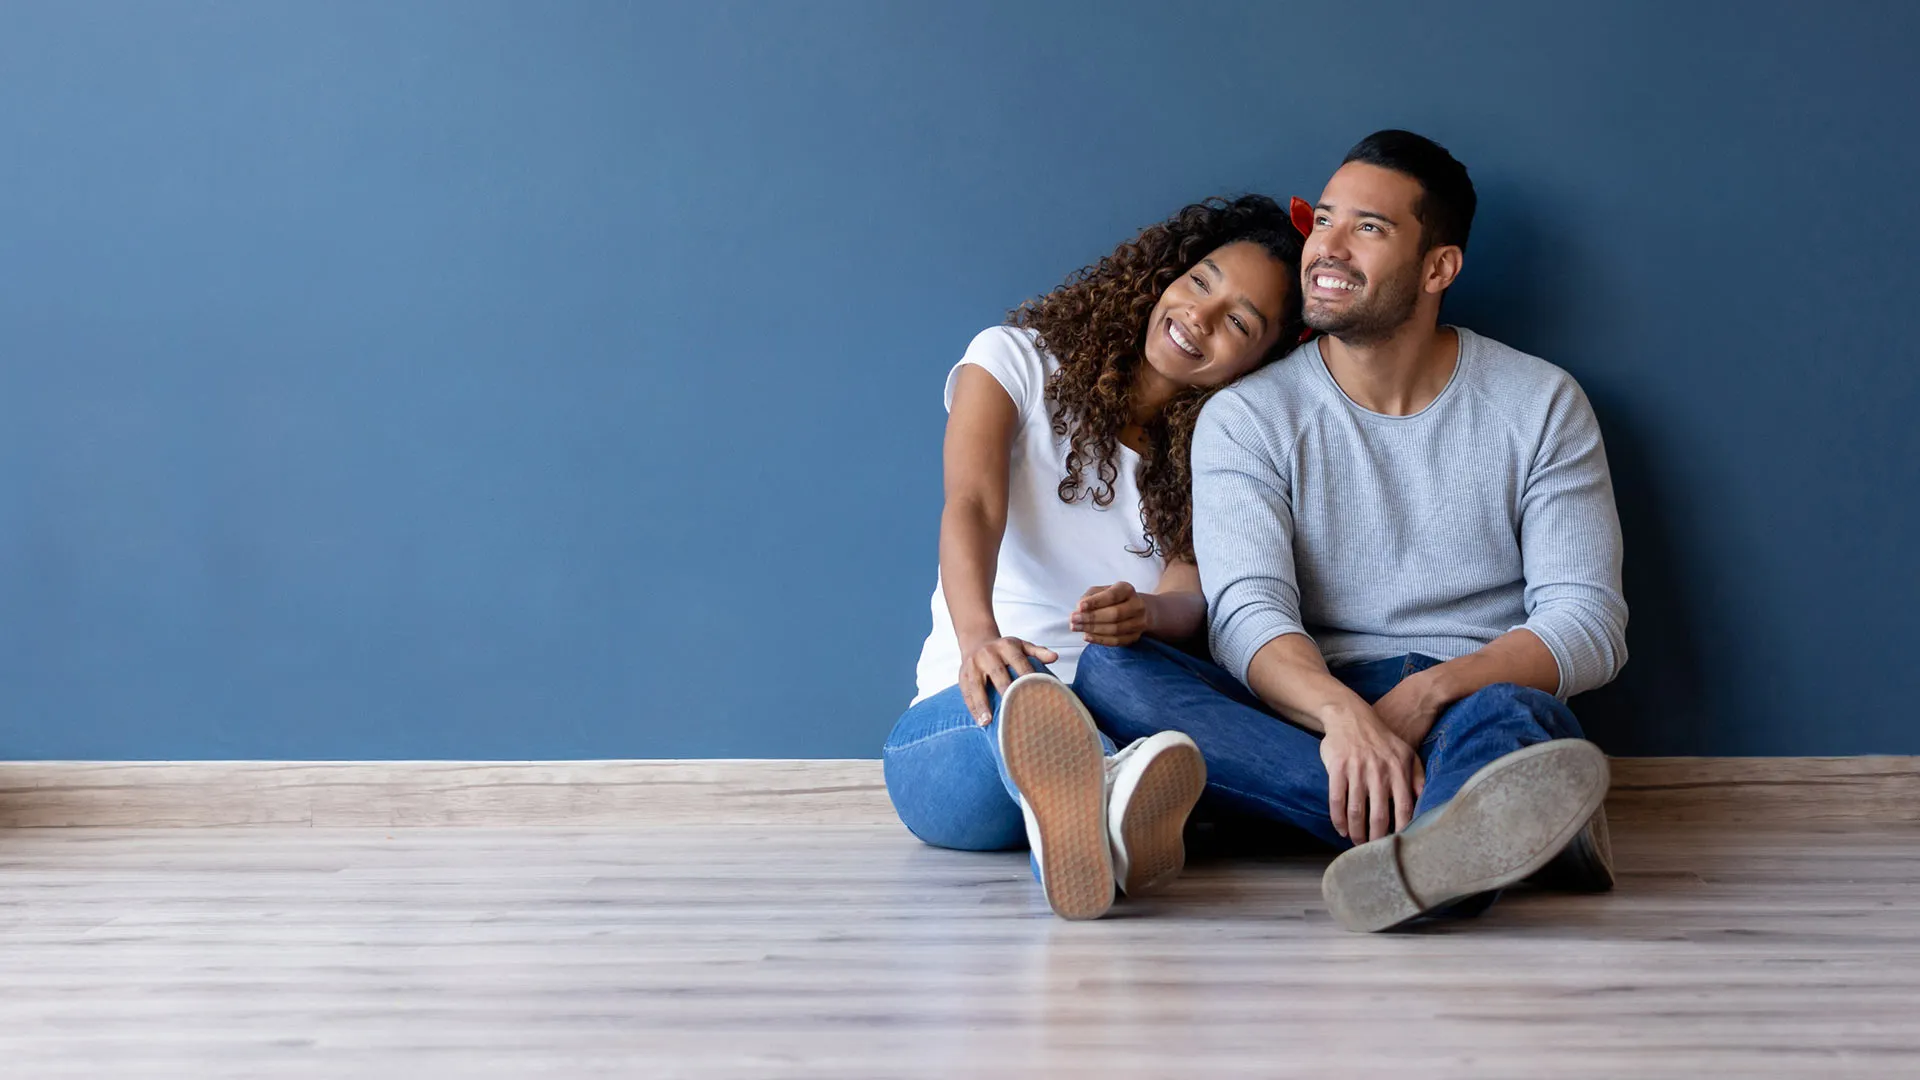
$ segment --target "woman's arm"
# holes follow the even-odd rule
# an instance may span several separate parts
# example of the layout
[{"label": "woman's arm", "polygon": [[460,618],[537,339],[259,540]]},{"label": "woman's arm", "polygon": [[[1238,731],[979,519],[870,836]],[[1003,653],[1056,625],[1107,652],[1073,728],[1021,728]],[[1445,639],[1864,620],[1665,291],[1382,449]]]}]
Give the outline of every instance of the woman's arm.
[{"label": "woman's arm", "polygon": [[1145,634],[1170,643],[1186,643],[1204,634],[1206,627],[1206,604],[1196,564],[1190,560],[1174,560],[1167,564],[1155,593],[1148,597],[1148,624]]},{"label": "woman's arm", "polygon": [[1081,632],[1088,643],[1118,646],[1130,645],[1144,635],[1179,645],[1191,641],[1205,631],[1206,606],[1196,565],[1190,560],[1172,560],[1166,565],[1154,594],[1140,594],[1127,581],[1088,589],[1070,618],[1070,628]]},{"label": "woman's arm", "polygon": [[1012,441],[1021,422],[1014,401],[992,374],[975,364],[962,365],[956,378],[943,449],[945,498],[941,522],[939,552],[942,588],[962,657],[959,684],[970,712],[983,725],[991,719],[986,683],[1004,691],[1011,681],[1008,667],[1021,674],[1032,672],[1029,655],[1050,663],[1058,654],[1033,644],[1001,636],[991,603],[999,548],[1006,526]]}]

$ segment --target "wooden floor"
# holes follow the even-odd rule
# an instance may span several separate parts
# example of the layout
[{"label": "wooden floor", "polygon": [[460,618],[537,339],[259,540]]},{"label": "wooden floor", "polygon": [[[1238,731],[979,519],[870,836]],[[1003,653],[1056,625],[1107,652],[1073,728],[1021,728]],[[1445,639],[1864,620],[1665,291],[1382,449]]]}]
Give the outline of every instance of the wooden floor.
[{"label": "wooden floor", "polygon": [[1351,936],[1332,924],[1317,894],[1321,857],[1207,860],[1164,897],[1122,905],[1104,922],[1070,925],[1047,916],[1019,855],[967,855],[923,848],[894,826],[681,827],[662,829],[57,829],[0,831],[0,1076],[662,1077],[1137,1076],[1493,1077],[1920,1076],[1920,828],[1808,832],[1618,829],[1621,888],[1600,898],[1516,892],[1483,918],[1410,934]]}]

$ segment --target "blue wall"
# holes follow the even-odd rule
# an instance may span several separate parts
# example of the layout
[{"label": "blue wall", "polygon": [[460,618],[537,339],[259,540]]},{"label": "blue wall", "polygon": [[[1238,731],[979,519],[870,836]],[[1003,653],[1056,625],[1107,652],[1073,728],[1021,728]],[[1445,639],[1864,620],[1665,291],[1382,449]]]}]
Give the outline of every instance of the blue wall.
[{"label": "blue wall", "polygon": [[1593,729],[1616,752],[1919,753],[1918,459],[1920,14],[1900,3],[1203,5],[1125,4],[142,3],[0,4],[0,758],[871,756],[910,691],[935,564],[941,376],[975,331],[1183,202],[1229,189],[1314,194],[1349,143],[1377,126],[1404,125],[1439,138],[1473,168],[1483,207],[1453,318],[1569,367],[1590,390],[1609,437],[1628,543],[1633,660],[1622,682],[1581,702]]}]

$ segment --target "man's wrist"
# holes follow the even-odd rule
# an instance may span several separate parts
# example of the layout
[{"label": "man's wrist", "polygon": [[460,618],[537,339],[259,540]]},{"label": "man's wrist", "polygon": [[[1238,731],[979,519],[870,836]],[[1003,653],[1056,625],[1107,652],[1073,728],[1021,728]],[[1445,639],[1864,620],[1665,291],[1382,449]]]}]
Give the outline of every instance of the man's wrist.
[{"label": "man's wrist", "polygon": [[1469,695],[1480,687],[1470,685],[1471,673],[1464,670],[1461,660],[1452,660],[1420,672],[1409,678],[1418,680],[1418,699],[1426,712],[1436,714]]},{"label": "man's wrist", "polygon": [[1358,698],[1352,702],[1337,701],[1328,703],[1315,711],[1315,717],[1319,720],[1324,734],[1345,733],[1381,724],[1379,717]]}]

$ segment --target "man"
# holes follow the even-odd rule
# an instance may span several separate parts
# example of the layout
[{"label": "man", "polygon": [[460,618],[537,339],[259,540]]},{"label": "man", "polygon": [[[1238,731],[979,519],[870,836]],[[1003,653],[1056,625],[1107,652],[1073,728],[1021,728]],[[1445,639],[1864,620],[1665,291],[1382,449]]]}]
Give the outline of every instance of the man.
[{"label": "man", "polygon": [[1425,914],[1483,908],[1498,890],[1543,870],[1572,888],[1606,889],[1612,882],[1601,804],[1607,788],[1606,758],[1582,733],[1564,699],[1612,680],[1625,661],[1620,534],[1600,432],[1586,397],[1564,370],[1439,320],[1442,298],[1461,272],[1476,198],[1465,168],[1436,143],[1406,131],[1380,131],[1353,147],[1313,208],[1301,265],[1306,321],[1323,336],[1213,397],[1193,442],[1195,540],[1215,665],[1156,643],[1086,650],[1075,686],[1106,731],[1122,743],[1169,727],[1190,734],[1205,755],[1213,805],[1298,826],[1345,850],[1327,869],[1322,890],[1333,914],[1351,930],[1382,930]]}]

